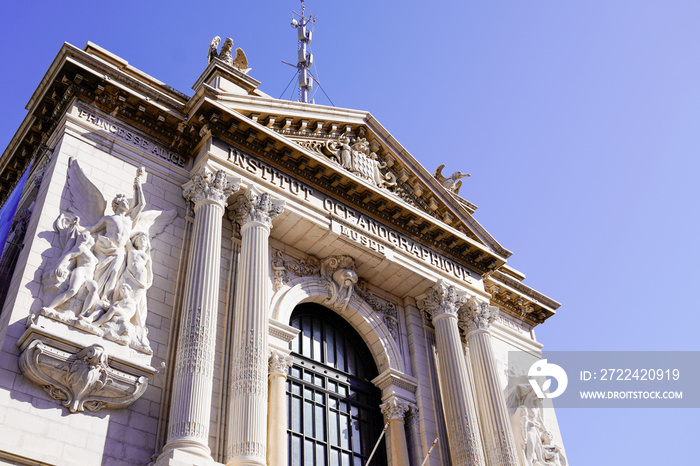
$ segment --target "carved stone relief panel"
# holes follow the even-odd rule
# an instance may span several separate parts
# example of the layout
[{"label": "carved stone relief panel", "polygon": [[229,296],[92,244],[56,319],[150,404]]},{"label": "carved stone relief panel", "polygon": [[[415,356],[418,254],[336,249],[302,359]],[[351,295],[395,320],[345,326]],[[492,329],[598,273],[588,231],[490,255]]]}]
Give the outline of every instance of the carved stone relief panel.
[{"label": "carved stone relief panel", "polygon": [[320,275],[320,261],[311,255],[305,259],[298,259],[288,255],[279,250],[273,250],[272,259],[272,266],[275,290],[278,291],[289,281],[296,277],[303,277],[307,276]]},{"label": "carved stone relief panel", "polygon": [[42,276],[42,291],[40,297],[44,305],[40,313],[48,317],[97,336],[111,340],[146,354],[152,354],[146,330],[147,306],[146,294],[153,282],[153,269],[151,253],[151,241],[173,221],[176,215],[174,211],[145,210],[145,198],[142,189],[144,170],[140,168],[134,182],[134,197],[131,201],[123,194],[117,194],[111,204],[112,213],[106,212],[107,204],[101,193],[83,172],[76,160],[69,162],[67,191],[70,195],[70,206],[53,223],[58,239],[56,247],[59,251],[57,258],[46,263]]},{"label": "carved stone relief panel", "polygon": [[369,142],[364,137],[352,137],[343,135],[335,139],[322,141],[310,139],[303,139],[295,140],[298,144],[307,149],[325,157],[349,172],[379,187],[393,190],[397,185],[397,177],[388,167],[387,163],[379,159],[378,155],[372,150]]},{"label": "carved stone relief panel", "polygon": [[149,381],[157,372],[153,367],[109,356],[104,346],[98,343],[83,346],[66,340],[61,340],[38,325],[32,325],[18,342],[21,352],[19,363],[20,370],[30,380],[41,387],[52,398],[73,413],[86,410],[95,412],[105,408],[122,408],[131,404],[145,392]]},{"label": "carved stone relief panel", "polygon": [[[147,335],[147,293],[154,280],[151,242],[175,219],[176,211],[147,210],[143,187],[145,171],[140,167],[133,184],[134,192],[131,200],[124,194],[117,194],[112,201],[110,213],[102,193],[86,176],[77,161],[69,160],[66,190],[68,205],[54,222],[55,239],[53,243],[54,254],[46,258],[41,276],[42,287],[39,296],[44,306],[29,318],[27,334],[32,334],[37,340],[24,343],[21,366],[30,379],[52,389],[47,391],[52,397],[63,400],[71,412],[81,411],[88,395],[112,400],[89,405],[96,409],[106,406],[122,406],[136,399],[145,389],[147,378],[130,388],[120,389],[125,401],[116,401],[117,395],[94,394],[111,390],[118,385],[109,371],[107,346],[122,354],[129,352],[119,350],[120,345],[133,350],[136,360],[145,361],[152,352]],[[56,342],[79,348],[73,355],[58,356]],[[36,333],[37,328],[51,329],[52,335]],[[47,318],[55,324],[38,324],[39,319]],[[149,367],[147,373],[154,374],[156,370]],[[66,369],[70,376],[61,376]]]}]

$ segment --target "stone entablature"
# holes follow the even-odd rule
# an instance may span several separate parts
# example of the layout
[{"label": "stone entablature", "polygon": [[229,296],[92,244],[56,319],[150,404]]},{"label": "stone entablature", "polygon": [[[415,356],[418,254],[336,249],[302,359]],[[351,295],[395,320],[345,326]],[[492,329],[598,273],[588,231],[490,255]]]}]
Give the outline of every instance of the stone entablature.
[{"label": "stone entablature", "polygon": [[[410,261],[418,261],[428,268],[436,269],[453,279],[471,285],[477,281],[476,274],[457,262],[442,254],[439,254],[410,237],[393,228],[388,226],[336,199],[312,188],[303,181],[299,181],[270,165],[240,150],[228,147],[227,152],[227,160],[232,168],[241,176],[252,177],[255,181],[273,189],[277,188],[290,194],[298,201],[314,208],[330,219],[330,229],[356,243],[373,250],[393,260],[398,256],[408,257]],[[211,149],[215,153],[221,150],[215,146]]]}]

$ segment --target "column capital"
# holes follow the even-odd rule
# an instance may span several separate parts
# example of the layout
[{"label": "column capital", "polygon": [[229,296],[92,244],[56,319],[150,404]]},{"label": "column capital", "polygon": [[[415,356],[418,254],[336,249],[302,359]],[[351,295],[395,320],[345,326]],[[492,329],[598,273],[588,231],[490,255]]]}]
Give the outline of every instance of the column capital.
[{"label": "column capital", "polygon": [[443,315],[457,316],[460,307],[468,300],[465,292],[458,290],[453,286],[445,284],[440,278],[434,286],[430,288],[424,293],[416,298],[416,302],[419,309],[431,316],[433,320]]},{"label": "column capital", "polygon": [[384,416],[386,421],[400,420],[404,420],[405,413],[409,410],[409,404],[400,400],[396,395],[391,395],[385,402],[380,405],[380,409]]},{"label": "column capital", "polygon": [[420,425],[420,412],[418,406],[412,403],[409,403],[409,408],[405,416],[405,422],[407,427],[410,428],[416,426],[416,427]]},{"label": "column capital", "polygon": [[272,227],[272,221],[275,217],[283,212],[285,203],[284,200],[275,199],[268,193],[263,192],[253,184],[249,189],[245,196],[241,196],[235,211],[236,219],[242,228],[247,224],[251,222],[261,223],[270,228]]},{"label": "column capital", "polygon": [[489,303],[479,300],[473,297],[464,305],[459,309],[459,317],[460,325],[465,332],[468,333],[479,330],[485,331],[489,331],[492,324],[498,316],[499,311],[497,307],[488,305]]},{"label": "column capital", "polygon": [[289,369],[292,365],[293,362],[291,357],[287,354],[281,351],[275,350],[271,350],[269,360],[269,377],[278,376],[276,375],[286,376]]},{"label": "column capital", "polygon": [[218,204],[224,208],[226,207],[226,199],[240,188],[240,179],[229,179],[224,170],[219,170],[214,172],[205,166],[197,172],[193,174],[190,181],[183,186],[183,197],[194,204],[195,208],[203,202],[210,202]]}]

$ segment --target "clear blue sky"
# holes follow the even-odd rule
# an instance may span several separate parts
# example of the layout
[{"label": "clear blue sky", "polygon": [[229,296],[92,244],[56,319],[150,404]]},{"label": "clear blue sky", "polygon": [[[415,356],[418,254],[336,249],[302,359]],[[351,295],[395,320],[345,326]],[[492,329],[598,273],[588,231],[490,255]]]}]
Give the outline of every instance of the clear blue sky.
[{"label": "clear blue sky", "polygon": [[[469,172],[460,194],[480,207],[475,216],[513,255],[509,263],[528,275],[526,283],[563,303],[558,314],[537,330],[538,339],[550,350],[698,350],[698,278],[700,225],[697,204],[700,199],[700,46],[700,2],[671,0],[501,1],[384,2],[308,0],[308,8],[319,17],[312,47],[323,87],[337,106],[369,110],[429,171],[446,162],[448,171]],[[0,146],[4,149],[23,118],[25,105],[64,40],[82,48],[90,40],[127,60],[133,65],[187,94],[204,67],[208,43],[214,35],[230,36],[247,54],[253,75],[266,93],[278,98],[294,72],[280,61],[296,59],[295,31],[288,25],[298,1],[181,2],[145,1],[109,2],[5,2],[0,29],[0,101]],[[561,409],[557,414],[571,465],[694,464],[698,410],[597,410]],[[319,91],[317,102],[328,103]]]}]

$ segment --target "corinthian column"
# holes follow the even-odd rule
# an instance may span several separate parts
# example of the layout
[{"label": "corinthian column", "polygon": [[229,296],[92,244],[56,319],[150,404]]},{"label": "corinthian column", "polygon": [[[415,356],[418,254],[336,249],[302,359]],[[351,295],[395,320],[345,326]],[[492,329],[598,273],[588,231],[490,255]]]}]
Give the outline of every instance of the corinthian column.
[{"label": "corinthian column", "polygon": [[190,182],[184,186],[183,196],[194,204],[194,220],[179,330],[168,432],[168,441],[164,448],[164,459],[176,451],[188,452],[210,459],[210,450],[208,444],[214,363],[221,248],[221,235],[222,219],[228,196],[238,189],[239,182],[229,183],[223,171],[212,172],[205,168],[193,176]]},{"label": "corinthian column", "polygon": [[273,218],[283,211],[283,202],[274,200],[267,194],[252,186],[245,197],[240,197],[240,204],[236,210],[241,234],[241,250],[236,282],[235,314],[233,343],[234,357],[232,362],[229,401],[229,431],[227,447],[227,465],[266,465],[268,382],[268,315],[270,279],[269,272],[269,237]]},{"label": "corinthian column", "polygon": [[391,449],[392,466],[408,466],[410,465],[404,427],[404,417],[409,408],[408,403],[402,402],[395,395],[391,395],[380,407],[386,422],[389,422],[389,437]]},{"label": "corinthian column", "polygon": [[468,377],[468,372],[458,328],[458,310],[466,301],[466,296],[462,293],[438,280],[437,284],[416,299],[420,308],[431,315],[435,331],[439,368],[439,379],[452,461],[455,466],[469,466],[486,464],[479,432],[477,415]]},{"label": "corinthian column", "polygon": [[498,466],[518,466],[514,438],[505,400],[501,390],[491,342],[491,337],[489,331],[491,324],[496,318],[499,310],[473,298],[460,309],[460,323],[467,336],[467,340],[475,383],[476,396],[478,403],[486,455],[489,465]]},{"label": "corinthian column", "polygon": [[268,430],[268,447],[267,456],[269,465],[277,465],[282,466],[287,464],[287,411],[286,402],[285,383],[287,379],[287,373],[292,364],[292,360],[289,355],[277,350],[272,350],[269,361],[269,407]]}]

